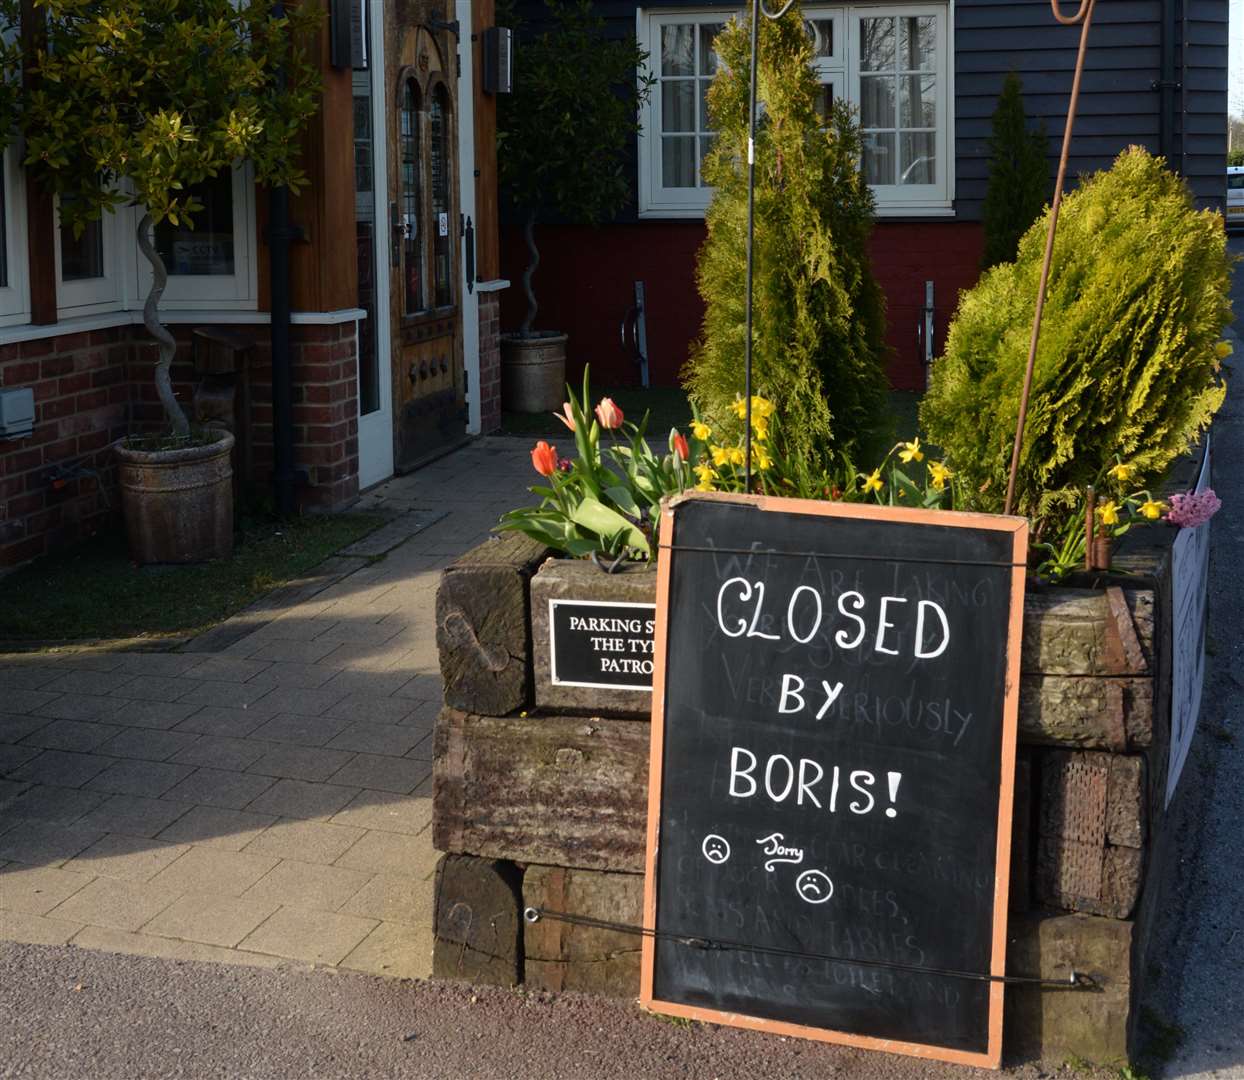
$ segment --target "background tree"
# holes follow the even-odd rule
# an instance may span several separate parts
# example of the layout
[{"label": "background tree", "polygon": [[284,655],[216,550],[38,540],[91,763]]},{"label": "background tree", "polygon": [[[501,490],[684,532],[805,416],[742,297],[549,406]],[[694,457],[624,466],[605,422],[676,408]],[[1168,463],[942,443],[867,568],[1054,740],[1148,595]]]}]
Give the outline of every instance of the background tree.
[{"label": "background tree", "polygon": [[640,107],[647,98],[651,81],[635,78],[648,59],[633,37],[608,41],[603,18],[594,14],[591,0],[548,0],[546,7],[551,26],[538,35],[521,42],[521,59],[515,66],[513,93],[498,99],[498,166],[502,190],[522,216],[529,260],[522,277],[528,307],[519,334],[531,333],[538,307],[531,280],[540,262],[534,231],[539,215],[547,212],[577,224],[595,225],[618,212],[629,200],[631,189],[625,150],[640,129]]},{"label": "background tree", "polygon": [[1022,82],[1014,70],[1007,75],[992,119],[992,131],[989,141],[989,180],[983,210],[985,248],[981,269],[1015,259],[1020,238],[1041,213],[1049,197],[1051,186],[1048,159],[1048,141],[1043,122],[1034,130],[1029,130],[1023,104]]},{"label": "background tree", "polygon": [[[757,93],[764,109],[756,144],[753,334],[753,391],[774,401],[780,411],[783,453],[814,459],[838,450],[852,454],[886,423],[885,335],[884,297],[872,274],[868,249],[875,203],[859,169],[860,135],[848,107],[837,103],[826,117],[816,109],[820,86],[811,67],[812,49],[797,6],[778,21],[761,20]],[[716,190],[706,214],[707,238],[698,257],[697,282],[706,307],[700,338],[693,346],[683,380],[706,420],[727,439],[739,427],[730,405],[743,392],[745,329],[744,297],[750,32],[746,20],[732,19],[714,44],[721,61],[708,98],[710,123],[719,136],[703,164],[704,177]]]},{"label": "background tree", "polygon": [[[304,44],[323,18],[322,10],[310,0],[278,17],[273,0],[44,0],[35,7],[45,41],[24,53],[14,45],[3,54],[5,83],[19,80],[19,67],[28,66],[33,83],[19,95],[0,96],[0,138],[16,130],[25,138],[24,162],[37,185],[60,197],[61,224],[80,236],[87,223],[130,203],[144,211],[137,228],[137,244],[152,268],[152,284],[144,308],[144,324],[160,345],[154,380],[173,434],[186,435],[189,424],[172,391],[170,369],[176,343],[156,314],[168,272],[149,235],[161,221],[192,226],[194,214],[203,208],[192,189],[245,161],[251,161],[258,182],[298,188],[307,182],[298,165],[300,131],[316,109],[320,75]],[[8,31],[19,26],[21,0],[0,0],[0,24]]]}]

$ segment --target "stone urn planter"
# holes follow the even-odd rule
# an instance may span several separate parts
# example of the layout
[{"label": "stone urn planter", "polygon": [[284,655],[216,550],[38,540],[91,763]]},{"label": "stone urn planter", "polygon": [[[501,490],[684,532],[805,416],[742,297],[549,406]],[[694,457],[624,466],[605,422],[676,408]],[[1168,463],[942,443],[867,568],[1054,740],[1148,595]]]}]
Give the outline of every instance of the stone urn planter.
[{"label": "stone urn planter", "polygon": [[235,439],[229,432],[205,431],[201,444],[169,449],[145,449],[141,440],[133,440],[138,445],[117,444],[121,497],[132,559],[139,563],[190,563],[230,557],[233,549],[233,500],[231,454]]},{"label": "stone urn planter", "polygon": [[567,335],[557,332],[533,332],[526,335],[501,335],[502,388],[502,408],[507,411],[527,413],[554,412],[559,410],[565,397]]}]

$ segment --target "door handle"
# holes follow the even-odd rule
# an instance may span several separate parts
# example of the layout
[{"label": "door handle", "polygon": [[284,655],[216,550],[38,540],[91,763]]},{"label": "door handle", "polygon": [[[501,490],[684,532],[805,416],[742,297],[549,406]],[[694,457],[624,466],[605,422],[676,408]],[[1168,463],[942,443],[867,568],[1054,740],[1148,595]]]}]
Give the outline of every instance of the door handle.
[{"label": "door handle", "polygon": [[396,201],[391,201],[390,206],[391,246],[391,266],[396,267],[400,266],[402,243],[404,239],[403,226],[398,210],[398,205]]},{"label": "door handle", "polygon": [[475,231],[471,217],[468,214],[463,232],[465,253],[465,275],[468,294],[472,293],[476,277]]}]

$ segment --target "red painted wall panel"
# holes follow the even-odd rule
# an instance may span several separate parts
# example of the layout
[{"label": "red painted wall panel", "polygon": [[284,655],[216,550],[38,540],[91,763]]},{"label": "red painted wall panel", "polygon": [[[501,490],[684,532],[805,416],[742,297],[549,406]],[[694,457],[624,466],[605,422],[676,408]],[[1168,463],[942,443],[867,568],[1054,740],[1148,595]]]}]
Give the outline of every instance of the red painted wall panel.
[{"label": "red painted wall panel", "polygon": [[[576,226],[538,226],[536,236],[542,260],[533,282],[540,307],[536,328],[568,332],[569,378],[576,378],[590,361],[596,385],[639,385],[638,368],[620,343],[620,322],[633,301],[633,281],[642,279],[646,284],[648,349],[652,384],[674,386],[700,328],[703,309],[695,284],[695,259],[705,233],[701,223],[647,222],[595,229]],[[894,351],[888,375],[898,389],[923,389],[924,379],[916,338],[926,279],[935,281],[935,350],[940,349],[960,291],[976,282],[984,237],[980,224],[963,222],[881,222],[875,227],[872,250],[874,270],[888,298],[889,343]],[[527,256],[520,229],[506,228],[502,234],[502,274],[513,283],[502,295],[502,328],[517,328],[526,309],[520,279]]]}]

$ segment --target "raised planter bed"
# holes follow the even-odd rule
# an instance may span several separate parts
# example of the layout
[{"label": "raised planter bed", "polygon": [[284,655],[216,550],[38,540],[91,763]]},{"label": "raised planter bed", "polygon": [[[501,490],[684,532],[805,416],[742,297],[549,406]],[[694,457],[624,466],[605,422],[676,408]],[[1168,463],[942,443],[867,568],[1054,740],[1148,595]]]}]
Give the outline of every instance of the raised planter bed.
[{"label": "raised planter bed", "polygon": [[[446,702],[436,733],[434,844],[447,854],[438,882],[436,972],[443,975],[634,997],[638,992],[638,937],[546,921],[526,926],[520,917],[525,905],[635,924],[641,922],[642,864],[646,835],[650,694],[637,690],[570,687],[553,683],[549,651],[550,599],[653,604],[656,574],[645,568],[607,576],[588,562],[552,559],[531,540],[512,537],[483,544],[446,571],[436,607]],[[1112,1062],[1128,1057],[1149,935],[1166,868],[1165,793],[1170,735],[1171,645],[1171,545],[1176,529],[1137,530],[1115,561],[1129,573],[1102,574],[1060,587],[1031,586],[1025,601],[1008,964],[1011,971],[1062,979],[1072,968],[1095,981],[1094,992],[1011,987],[1007,994],[1005,1050],[1009,1058],[1066,1057]],[[486,944],[462,932],[466,926],[491,927]]]}]

